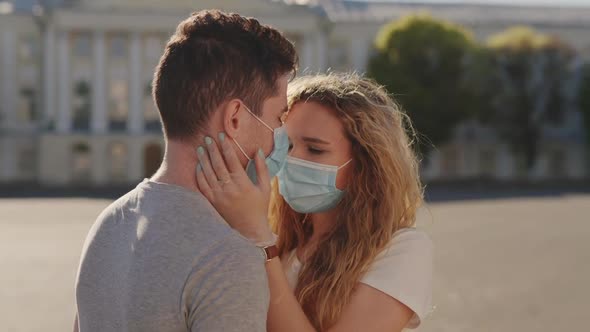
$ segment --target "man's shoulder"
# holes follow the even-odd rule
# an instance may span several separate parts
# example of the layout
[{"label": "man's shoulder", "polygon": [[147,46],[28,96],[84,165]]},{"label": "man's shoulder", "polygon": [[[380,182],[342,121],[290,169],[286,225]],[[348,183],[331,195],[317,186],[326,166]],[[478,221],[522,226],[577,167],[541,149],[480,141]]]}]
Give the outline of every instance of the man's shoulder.
[{"label": "man's shoulder", "polygon": [[95,227],[103,227],[109,224],[126,223],[136,224],[140,219],[143,226],[149,225],[149,230],[153,236],[168,237],[179,246],[194,250],[198,249],[202,252],[215,249],[211,254],[229,255],[236,253],[244,259],[256,259],[261,253],[256,247],[229,226],[209,202],[201,194],[192,192],[172,186],[168,186],[144,181],[135,188],[119,198],[104,209],[96,220]]},{"label": "man's shoulder", "polygon": [[[234,230],[230,228],[226,234],[215,241],[211,241],[207,248],[194,264],[192,273],[194,277],[202,274],[217,273],[222,274],[224,279],[231,280],[243,280],[245,278],[255,283],[266,282],[265,257],[263,250],[255,245],[250,241],[242,236]],[[212,270],[208,272],[209,266]]]},{"label": "man's shoulder", "polygon": [[238,287],[236,295],[242,295],[259,292],[263,295],[268,286],[265,265],[265,257],[262,250],[232,230],[228,235],[217,241],[206,250],[193,265],[192,270],[189,275],[185,290],[189,292],[194,291],[199,288],[204,280],[214,280],[217,285],[212,288],[221,287]]}]

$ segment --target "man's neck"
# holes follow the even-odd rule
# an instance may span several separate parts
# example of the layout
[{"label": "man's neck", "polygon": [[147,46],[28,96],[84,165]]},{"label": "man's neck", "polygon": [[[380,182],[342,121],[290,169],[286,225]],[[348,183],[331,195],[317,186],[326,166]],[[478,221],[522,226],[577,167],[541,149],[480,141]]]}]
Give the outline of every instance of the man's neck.
[{"label": "man's neck", "polygon": [[179,186],[189,190],[199,192],[195,175],[198,158],[197,157],[196,147],[192,147],[186,143],[173,141],[168,141],[166,145],[166,151],[161,165],[157,172],[150,178],[153,181]]}]

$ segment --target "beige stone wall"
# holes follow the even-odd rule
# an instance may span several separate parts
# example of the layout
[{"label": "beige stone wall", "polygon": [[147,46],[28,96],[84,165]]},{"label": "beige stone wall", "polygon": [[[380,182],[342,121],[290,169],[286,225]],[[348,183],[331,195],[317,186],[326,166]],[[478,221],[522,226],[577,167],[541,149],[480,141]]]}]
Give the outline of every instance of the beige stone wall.
[{"label": "beige stone wall", "polygon": [[[143,177],[152,175],[146,173],[146,147],[150,145],[157,145],[163,154],[164,150],[164,142],[160,135],[140,135],[136,136],[116,135],[93,136],[87,135],[57,135],[47,134],[40,138],[39,162],[41,166],[39,173],[39,182],[48,185],[66,185],[74,183],[99,186],[120,182],[129,183],[140,181]],[[123,179],[114,179],[111,171],[114,162],[110,149],[113,144],[122,144],[126,149],[126,171]],[[76,178],[75,146],[79,144],[87,145],[90,163],[89,178],[85,180]]]}]

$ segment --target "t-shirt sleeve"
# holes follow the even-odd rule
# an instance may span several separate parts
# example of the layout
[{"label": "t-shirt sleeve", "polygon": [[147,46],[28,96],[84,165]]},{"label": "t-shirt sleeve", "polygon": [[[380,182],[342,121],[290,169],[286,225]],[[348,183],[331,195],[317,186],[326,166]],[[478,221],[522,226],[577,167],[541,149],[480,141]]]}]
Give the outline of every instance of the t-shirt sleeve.
[{"label": "t-shirt sleeve", "polygon": [[258,332],[266,331],[266,322],[269,303],[269,291],[264,259],[262,251],[249,243],[245,240],[232,237],[230,241],[226,241],[218,250],[213,250],[196,264],[194,271],[190,274],[184,289],[184,317],[189,331],[253,331]]},{"label": "t-shirt sleeve", "polygon": [[381,291],[391,296],[411,309],[414,314],[406,328],[417,328],[430,312],[432,307],[433,243],[424,232],[413,229],[401,230],[395,235],[390,244],[376,259],[361,281],[363,283]]}]

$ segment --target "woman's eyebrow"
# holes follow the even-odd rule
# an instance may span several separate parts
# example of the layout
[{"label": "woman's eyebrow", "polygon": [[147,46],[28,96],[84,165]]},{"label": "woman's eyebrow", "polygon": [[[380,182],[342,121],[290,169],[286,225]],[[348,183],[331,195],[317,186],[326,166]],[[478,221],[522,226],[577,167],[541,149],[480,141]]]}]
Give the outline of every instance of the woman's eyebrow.
[{"label": "woman's eyebrow", "polygon": [[306,136],[302,137],[302,140],[309,143],[327,144],[331,144],[330,143],[319,138],[315,137],[309,137]]}]

